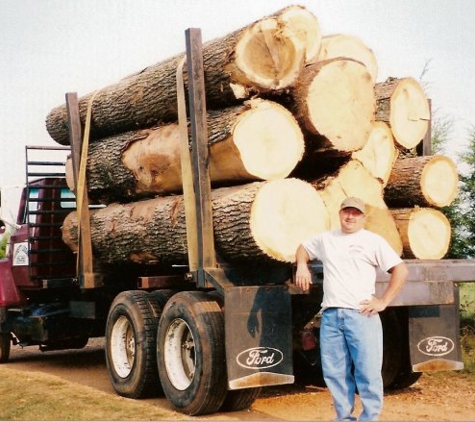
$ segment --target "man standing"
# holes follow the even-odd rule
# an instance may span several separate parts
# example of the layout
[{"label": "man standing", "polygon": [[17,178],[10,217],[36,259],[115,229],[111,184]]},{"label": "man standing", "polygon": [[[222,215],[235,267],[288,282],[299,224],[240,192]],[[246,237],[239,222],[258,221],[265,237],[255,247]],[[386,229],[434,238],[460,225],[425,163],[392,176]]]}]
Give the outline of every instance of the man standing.
[{"label": "man standing", "polygon": [[[357,420],[353,415],[356,389],[359,393],[363,409],[359,421],[376,421],[381,413],[383,398],[382,364],[383,350],[382,328],[379,312],[384,310],[400,291],[408,275],[407,267],[398,255],[382,237],[365,229],[365,204],[361,199],[354,197],[344,199],[339,212],[341,229],[321,233],[301,244],[296,252],[296,285],[304,291],[308,290],[311,283],[311,274],[307,264],[311,260],[318,259],[323,263],[323,287],[322,317],[320,329],[320,341],[322,368],[325,381],[332,395],[338,420]],[[391,273],[388,286],[381,298],[375,297],[376,267]]]}]

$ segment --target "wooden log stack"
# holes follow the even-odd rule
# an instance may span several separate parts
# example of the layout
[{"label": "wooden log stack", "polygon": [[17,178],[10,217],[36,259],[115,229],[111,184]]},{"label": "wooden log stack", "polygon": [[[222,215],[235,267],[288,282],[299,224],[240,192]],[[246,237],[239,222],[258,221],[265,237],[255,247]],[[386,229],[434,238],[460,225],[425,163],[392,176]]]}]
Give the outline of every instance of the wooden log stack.
[{"label": "wooden log stack", "polygon": [[[394,78],[376,84],[377,64],[373,52],[358,38],[342,34],[322,36],[317,18],[302,6],[292,6],[203,45],[207,103],[214,234],[217,255],[222,262],[291,263],[299,243],[316,233],[339,227],[338,207],[346,196],[359,196],[367,203],[367,228],[385,237],[395,250],[405,258],[440,259],[447,253],[450,239],[450,224],[439,209],[450,204],[457,194],[458,176],[454,163],[446,156],[409,157],[402,153],[415,148],[427,133],[431,112],[423,90],[414,78]],[[92,127],[86,174],[89,197],[107,206],[91,212],[92,247],[99,262],[107,265],[158,262],[166,264],[185,263],[187,259],[186,235],[179,151],[175,73],[180,54],[98,91],[92,104]],[[65,104],[51,110],[46,120],[46,127],[52,138],[60,144],[68,144]],[[77,250],[77,216],[72,212],[63,224],[63,239],[73,250]],[[80,114],[84,121],[86,105],[92,93],[80,98]],[[68,164],[68,184],[74,190],[70,168]]]}]

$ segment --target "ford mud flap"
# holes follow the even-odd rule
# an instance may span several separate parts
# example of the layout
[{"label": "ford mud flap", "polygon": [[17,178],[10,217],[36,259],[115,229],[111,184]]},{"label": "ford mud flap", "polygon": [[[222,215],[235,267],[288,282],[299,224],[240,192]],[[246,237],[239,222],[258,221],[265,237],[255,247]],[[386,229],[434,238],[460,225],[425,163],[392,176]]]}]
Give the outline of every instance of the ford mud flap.
[{"label": "ford mud flap", "polygon": [[418,372],[448,370],[459,370],[463,369],[463,364],[461,360],[461,355],[459,339],[459,310],[458,303],[451,305],[425,306],[413,307],[409,308],[409,327],[410,353],[412,368],[414,372]]},{"label": "ford mud flap", "polygon": [[231,390],[263,386],[290,384],[294,382],[292,359],[292,320],[290,295],[285,286],[245,286],[243,287],[230,287],[225,289],[225,325],[226,351],[228,378],[228,386]]}]

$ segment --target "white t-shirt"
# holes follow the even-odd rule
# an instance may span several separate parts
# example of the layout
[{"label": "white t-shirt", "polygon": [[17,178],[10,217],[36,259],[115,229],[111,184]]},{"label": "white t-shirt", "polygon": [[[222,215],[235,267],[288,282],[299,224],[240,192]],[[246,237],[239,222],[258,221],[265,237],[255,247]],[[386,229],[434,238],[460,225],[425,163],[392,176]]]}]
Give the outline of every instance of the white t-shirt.
[{"label": "white t-shirt", "polygon": [[322,308],[337,307],[359,309],[361,301],[370,299],[375,292],[376,270],[378,266],[386,272],[403,261],[401,259],[384,238],[363,228],[356,233],[346,234],[339,230],[324,232],[303,243],[304,247],[312,260],[317,259],[322,261],[324,278],[323,283],[324,294]]}]

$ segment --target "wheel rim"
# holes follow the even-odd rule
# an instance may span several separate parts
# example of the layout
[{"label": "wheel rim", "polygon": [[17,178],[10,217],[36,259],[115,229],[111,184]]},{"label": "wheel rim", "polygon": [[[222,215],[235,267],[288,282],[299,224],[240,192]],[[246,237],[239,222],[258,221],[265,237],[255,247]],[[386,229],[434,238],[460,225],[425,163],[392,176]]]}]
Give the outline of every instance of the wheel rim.
[{"label": "wheel rim", "polygon": [[113,327],[111,335],[111,354],[113,366],[115,371],[119,377],[124,378],[130,375],[135,361],[135,355],[136,351],[135,344],[135,337],[133,328],[129,320],[125,316],[121,316],[117,320]]},{"label": "wheel rim", "polygon": [[179,390],[184,390],[189,387],[193,380],[196,365],[195,342],[188,324],[182,319],[175,319],[170,325],[167,330],[164,347],[164,354],[163,356],[166,370],[170,381],[175,388]]}]

